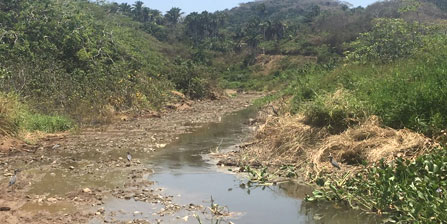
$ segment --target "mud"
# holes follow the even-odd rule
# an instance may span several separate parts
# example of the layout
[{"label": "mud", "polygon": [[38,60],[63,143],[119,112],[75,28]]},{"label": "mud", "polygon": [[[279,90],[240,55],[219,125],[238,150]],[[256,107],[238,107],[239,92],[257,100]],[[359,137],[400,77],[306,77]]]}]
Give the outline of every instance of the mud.
[{"label": "mud", "polygon": [[[131,200],[157,208],[158,212],[150,215],[151,221],[139,211],[134,211],[130,214],[125,214],[130,218],[125,222],[142,223],[157,223],[157,217],[172,215],[181,210],[204,210],[203,206],[186,203],[182,205],[173,202],[174,196],[165,194],[164,189],[159,189],[146,177],[154,172],[143,160],[151,154],[164,149],[166,145],[178,139],[179,135],[190,132],[206,123],[219,122],[224,114],[239,110],[249,106],[254,99],[259,98],[260,94],[248,93],[231,98],[212,101],[200,101],[179,105],[170,105],[164,112],[141,114],[137,116],[124,116],[111,125],[79,130],[77,133],[69,133],[46,136],[33,145],[17,142],[4,144],[0,160],[0,207],[5,208],[0,211],[0,223],[122,223],[123,221],[112,218],[118,215],[102,207],[107,200]],[[9,179],[16,168],[21,170],[17,176],[17,183],[8,188]],[[130,162],[125,158],[128,151],[133,157]]]}]

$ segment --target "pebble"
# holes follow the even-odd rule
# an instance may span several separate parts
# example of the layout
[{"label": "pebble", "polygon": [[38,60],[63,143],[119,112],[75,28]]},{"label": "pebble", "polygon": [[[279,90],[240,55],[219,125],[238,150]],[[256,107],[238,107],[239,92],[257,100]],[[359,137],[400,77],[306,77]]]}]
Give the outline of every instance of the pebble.
[{"label": "pebble", "polygon": [[54,150],[58,149],[61,145],[57,144],[56,144],[51,148]]},{"label": "pebble", "polygon": [[55,198],[48,198],[47,201],[50,202],[55,202],[58,200]]}]

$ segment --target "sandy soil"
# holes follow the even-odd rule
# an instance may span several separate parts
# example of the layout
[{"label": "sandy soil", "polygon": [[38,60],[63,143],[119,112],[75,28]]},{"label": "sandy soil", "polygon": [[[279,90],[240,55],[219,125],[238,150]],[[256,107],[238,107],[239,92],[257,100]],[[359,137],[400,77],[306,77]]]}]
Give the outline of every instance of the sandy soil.
[{"label": "sandy soil", "polygon": [[[172,196],[163,195],[163,190],[154,188],[153,183],[147,180],[146,176],[154,172],[140,161],[139,157],[161,150],[181,134],[189,132],[205,123],[212,122],[219,122],[224,114],[242,109],[251,104],[254,99],[259,98],[259,94],[249,93],[230,98],[212,101],[204,101],[188,102],[178,105],[171,105],[164,112],[140,114],[139,116],[121,116],[119,121],[107,126],[79,130],[75,133],[67,133],[44,136],[37,143],[32,145],[13,139],[1,139],[0,164],[0,223],[87,223],[92,220],[103,222],[121,223],[113,219],[114,214],[109,214],[101,207],[105,200],[112,198],[127,199],[153,204],[157,204],[160,208],[159,216],[169,215],[179,210],[200,210],[204,207],[193,205],[177,205],[172,202]],[[17,176],[17,183],[8,188],[8,182],[15,169],[21,170]],[[134,155],[132,161],[128,162],[126,156],[127,151]],[[128,220],[134,223],[149,223],[149,220]]]}]

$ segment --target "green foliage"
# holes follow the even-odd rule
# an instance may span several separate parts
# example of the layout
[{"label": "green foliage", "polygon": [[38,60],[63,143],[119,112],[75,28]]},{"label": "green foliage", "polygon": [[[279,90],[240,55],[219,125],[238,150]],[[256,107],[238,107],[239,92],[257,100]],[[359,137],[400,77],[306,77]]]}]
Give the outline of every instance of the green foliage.
[{"label": "green foliage", "polygon": [[59,132],[60,131],[64,131],[72,129],[76,125],[74,125],[73,121],[63,116],[54,116],[38,114],[31,113],[27,112],[27,113],[22,114],[21,121],[19,121],[19,126],[28,131],[41,131],[49,133]]},{"label": "green foliage", "polygon": [[215,76],[214,71],[210,70],[210,68],[199,63],[195,62],[191,60],[183,60],[179,58],[176,61],[176,66],[174,71],[170,73],[168,77],[174,84],[177,89],[182,90],[186,94],[192,98],[197,99],[197,98],[212,97],[212,92],[214,84],[213,85],[212,81]]},{"label": "green foliage", "polygon": [[[159,107],[166,97],[159,97],[172,88],[164,74],[169,71],[170,61],[161,54],[161,44],[152,37],[143,32],[138,30],[139,24],[117,15],[110,16],[106,6],[94,4],[87,1],[60,1],[47,0],[43,1],[9,1],[0,9],[0,15],[5,18],[0,27],[7,34],[0,37],[0,68],[4,71],[0,75],[0,90],[7,92],[17,92],[22,96],[28,98],[27,102],[44,113],[63,112],[83,120],[85,116],[80,116],[79,110],[90,110],[90,116],[102,114],[106,107],[111,107],[117,110],[146,106],[147,107]],[[135,16],[140,15],[136,12]]]},{"label": "green foliage", "polygon": [[270,174],[268,172],[268,168],[266,167],[260,168],[262,169],[257,169],[247,166],[246,166],[244,170],[246,172],[250,175],[250,182],[264,184],[268,182],[270,178]]},{"label": "green foliage", "polygon": [[[446,39],[441,35],[434,35],[423,39],[424,47],[414,53],[410,58],[398,60],[391,64],[367,64],[359,65],[353,64],[340,66],[333,70],[327,70],[320,68],[314,68],[292,71],[297,75],[288,77],[295,77],[291,86],[287,90],[287,94],[294,95],[291,104],[291,112],[297,113],[302,112],[307,115],[311,123],[324,125],[349,124],[344,121],[365,117],[365,115],[378,115],[386,125],[395,128],[409,128],[430,136],[435,136],[445,129],[447,122],[447,108],[445,103],[447,99],[447,93],[444,89],[447,83],[447,78],[446,74],[447,68],[443,62],[447,59],[445,52],[447,45]],[[333,97],[340,88],[348,91],[339,97]],[[287,74],[291,71],[285,71],[280,74]]]},{"label": "green foliage", "polygon": [[397,59],[408,57],[412,55],[415,51],[422,46],[422,32],[423,27],[416,24],[408,23],[401,19],[389,19],[381,18],[374,21],[375,25],[371,31],[366,33],[361,34],[357,40],[351,43],[352,52],[348,52],[347,59],[350,61],[356,61],[362,63],[374,62],[389,63]]},{"label": "green foliage", "polygon": [[389,222],[398,223],[442,223],[447,222],[445,193],[447,189],[447,183],[446,179],[447,171],[447,150],[443,149],[437,149],[427,155],[421,156],[414,161],[396,159],[392,164],[388,165],[383,162],[371,168],[367,169],[342,183],[337,183],[333,181],[327,181],[323,189],[315,191],[313,196],[306,198],[310,201],[325,199],[345,201],[352,206],[366,210],[390,215]]},{"label": "green foliage", "polygon": [[315,126],[324,127],[328,127],[331,132],[339,133],[347,129],[350,125],[357,124],[368,115],[364,110],[366,107],[364,103],[357,99],[354,94],[347,90],[339,89],[335,93],[331,94],[317,95],[312,101],[305,103],[302,107],[302,113],[306,116],[307,122]]},{"label": "green foliage", "polygon": [[0,93],[0,135],[16,135],[23,131],[41,131],[49,133],[68,130],[75,127],[73,121],[63,116],[57,116],[59,115],[52,116],[48,115],[44,115],[37,113],[32,112],[27,106],[19,101],[19,97],[17,95]]}]

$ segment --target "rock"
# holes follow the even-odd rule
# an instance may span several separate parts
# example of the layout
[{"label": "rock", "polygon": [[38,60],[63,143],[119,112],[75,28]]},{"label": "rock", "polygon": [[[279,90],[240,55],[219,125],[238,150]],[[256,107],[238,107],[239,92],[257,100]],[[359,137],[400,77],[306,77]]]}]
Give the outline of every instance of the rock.
[{"label": "rock", "polygon": [[54,173],[50,173],[50,176],[55,177],[57,175]]},{"label": "rock", "polygon": [[167,145],[168,144],[156,144],[156,148],[165,148]]},{"label": "rock", "polygon": [[249,121],[249,125],[254,125],[256,122],[256,120],[252,118],[250,118]]},{"label": "rock", "polygon": [[84,188],[82,191],[85,193],[92,193],[91,189],[87,188]]},{"label": "rock", "polygon": [[9,207],[0,207],[0,211],[9,211],[12,209]]},{"label": "rock", "polygon": [[76,168],[72,166],[69,167],[70,170],[74,170]]},{"label": "rock", "polygon": [[105,209],[102,207],[101,209],[100,207],[97,211],[97,213],[104,214],[105,213]]},{"label": "rock", "polygon": [[132,214],[137,215],[139,215],[143,213],[139,211],[136,211]]},{"label": "rock", "polygon": [[57,201],[57,199],[55,198],[48,198],[47,201],[52,203]]},{"label": "rock", "polygon": [[54,150],[55,150],[61,147],[61,145],[57,144],[56,144],[51,148]]},{"label": "rock", "polygon": [[184,111],[192,109],[192,107],[186,104],[182,104],[181,106],[177,107],[177,110],[182,111]]}]

